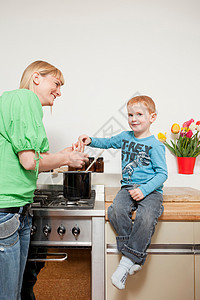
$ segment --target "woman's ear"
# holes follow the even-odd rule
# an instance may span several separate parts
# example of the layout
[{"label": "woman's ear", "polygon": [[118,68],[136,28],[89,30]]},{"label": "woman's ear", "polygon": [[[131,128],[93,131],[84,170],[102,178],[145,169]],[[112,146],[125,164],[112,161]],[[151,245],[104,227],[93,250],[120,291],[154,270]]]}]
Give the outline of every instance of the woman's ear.
[{"label": "woman's ear", "polygon": [[40,81],[40,74],[38,72],[34,72],[32,75],[33,80],[34,84],[39,85]]}]

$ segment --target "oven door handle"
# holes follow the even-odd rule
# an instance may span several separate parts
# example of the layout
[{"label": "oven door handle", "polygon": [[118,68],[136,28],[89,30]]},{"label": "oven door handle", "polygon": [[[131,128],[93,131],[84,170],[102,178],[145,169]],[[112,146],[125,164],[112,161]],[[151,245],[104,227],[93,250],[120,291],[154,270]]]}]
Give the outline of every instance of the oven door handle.
[{"label": "oven door handle", "polygon": [[[50,256],[54,257],[52,258],[46,258],[42,257],[40,258],[41,257],[33,258],[28,258],[28,261],[37,262],[62,262],[66,260],[67,260],[68,256],[68,254],[66,253],[42,253],[43,256],[45,255],[49,257]],[[56,256],[58,256],[61,258],[56,258]],[[60,257],[61,256],[63,257]]]}]

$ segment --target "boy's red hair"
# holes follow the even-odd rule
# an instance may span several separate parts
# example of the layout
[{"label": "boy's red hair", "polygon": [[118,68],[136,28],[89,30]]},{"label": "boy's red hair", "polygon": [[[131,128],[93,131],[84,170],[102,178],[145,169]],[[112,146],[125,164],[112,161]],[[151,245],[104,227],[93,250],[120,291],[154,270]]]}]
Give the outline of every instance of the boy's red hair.
[{"label": "boy's red hair", "polygon": [[132,98],[128,101],[127,106],[130,106],[134,104],[141,103],[146,107],[150,114],[151,113],[155,113],[156,111],[156,107],[154,102],[150,97],[142,95],[138,96]]}]

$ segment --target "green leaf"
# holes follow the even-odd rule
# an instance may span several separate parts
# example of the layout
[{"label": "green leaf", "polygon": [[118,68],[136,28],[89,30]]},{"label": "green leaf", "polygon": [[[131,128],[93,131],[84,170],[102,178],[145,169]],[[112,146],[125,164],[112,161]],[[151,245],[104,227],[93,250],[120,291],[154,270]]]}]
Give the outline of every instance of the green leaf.
[{"label": "green leaf", "polygon": [[180,136],[180,135],[174,140],[170,140],[169,144],[165,141],[164,143],[166,147],[170,150],[173,155],[180,157],[198,157],[196,156],[200,155],[200,145],[199,132],[197,132],[190,138],[189,138],[185,136]]},{"label": "green leaf", "polygon": [[166,142],[164,142],[164,145],[176,156],[177,156],[176,153],[176,152],[173,147],[172,147]]}]

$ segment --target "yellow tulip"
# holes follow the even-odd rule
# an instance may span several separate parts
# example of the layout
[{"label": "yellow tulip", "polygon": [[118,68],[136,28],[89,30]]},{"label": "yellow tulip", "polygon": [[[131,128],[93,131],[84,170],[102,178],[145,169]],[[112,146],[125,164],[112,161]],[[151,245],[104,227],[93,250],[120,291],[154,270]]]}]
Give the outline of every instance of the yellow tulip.
[{"label": "yellow tulip", "polygon": [[180,129],[180,128],[179,124],[175,123],[174,123],[171,128],[171,132],[175,134],[179,133]]},{"label": "yellow tulip", "polygon": [[166,133],[164,134],[160,132],[159,134],[158,132],[158,138],[160,142],[165,142],[167,138],[166,135]]}]

